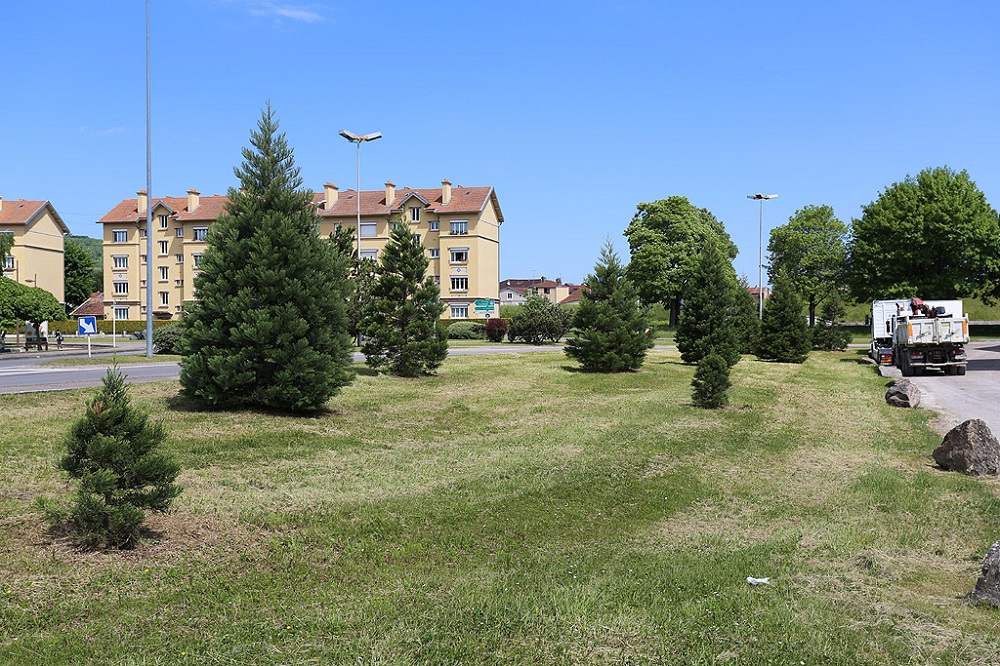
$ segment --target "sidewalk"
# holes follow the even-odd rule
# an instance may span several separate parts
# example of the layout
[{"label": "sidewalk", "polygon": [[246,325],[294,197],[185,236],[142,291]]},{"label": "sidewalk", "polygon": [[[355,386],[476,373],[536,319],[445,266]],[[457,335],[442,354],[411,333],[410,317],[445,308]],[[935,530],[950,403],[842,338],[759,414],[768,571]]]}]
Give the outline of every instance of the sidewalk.
[{"label": "sidewalk", "polygon": [[[39,350],[33,345],[26,351],[23,344],[16,346],[8,343],[3,351],[0,351],[0,362],[15,360],[22,360],[30,358],[37,359],[43,358],[48,359],[71,357],[87,356],[88,348],[85,341],[80,342],[75,337],[72,342],[63,342],[62,349],[58,349],[54,342],[50,342],[48,350]],[[102,355],[144,353],[146,349],[145,341],[125,340],[118,340],[113,347],[111,342],[91,343],[91,354],[95,356]]]}]

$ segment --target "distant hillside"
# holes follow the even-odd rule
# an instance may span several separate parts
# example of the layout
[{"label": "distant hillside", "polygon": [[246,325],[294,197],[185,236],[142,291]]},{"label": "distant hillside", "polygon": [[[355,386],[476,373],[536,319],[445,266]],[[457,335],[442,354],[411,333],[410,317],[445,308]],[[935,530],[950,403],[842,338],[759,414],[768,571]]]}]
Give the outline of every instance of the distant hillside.
[{"label": "distant hillside", "polygon": [[81,245],[91,254],[95,261],[97,266],[103,271],[103,265],[102,240],[89,237],[69,234],[65,238],[71,239]]}]

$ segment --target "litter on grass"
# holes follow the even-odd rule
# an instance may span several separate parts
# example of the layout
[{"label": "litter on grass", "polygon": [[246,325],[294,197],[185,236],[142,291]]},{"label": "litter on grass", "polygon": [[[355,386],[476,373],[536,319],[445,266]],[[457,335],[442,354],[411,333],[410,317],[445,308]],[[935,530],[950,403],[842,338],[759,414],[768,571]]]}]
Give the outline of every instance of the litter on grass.
[{"label": "litter on grass", "polygon": [[769,577],[758,578],[750,577],[748,576],[746,579],[747,583],[754,586],[761,585],[770,585]]}]

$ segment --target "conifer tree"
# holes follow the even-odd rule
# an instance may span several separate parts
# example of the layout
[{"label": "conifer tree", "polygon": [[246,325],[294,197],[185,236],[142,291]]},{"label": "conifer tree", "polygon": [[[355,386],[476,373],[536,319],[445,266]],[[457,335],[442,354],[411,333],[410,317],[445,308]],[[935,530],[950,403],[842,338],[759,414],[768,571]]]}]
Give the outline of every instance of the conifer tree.
[{"label": "conifer tree", "polygon": [[184,395],[210,408],[258,407],[292,411],[315,411],[354,378],[349,368],[351,342],[347,333],[346,298],[348,290],[346,259],[337,250],[336,245],[318,236],[318,220],[309,191],[304,189],[292,154],[269,103],[250,138],[252,148],[244,148],[242,166],[234,170],[241,187],[229,189],[226,211],[210,227],[200,273],[194,280],[199,299],[185,315],[185,332],[179,348],[183,358],[180,379]]},{"label": "conifer tree", "polygon": [[788,280],[782,276],[776,280],[771,296],[764,303],[763,317],[756,355],[761,359],[789,363],[804,363],[811,349],[811,336],[807,321],[803,315],[805,304]]},{"label": "conifer tree", "polygon": [[694,264],[679,317],[675,339],[683,362],[696,364],[708,354],[715,353],[722,357],[730,367],[740,360],[739,342],[735,324],[737,283],[734,269],[717,243],[707,242]]},{"label": "conifer tree", "polygon": [[810,329],[812,337],[812,346],[817,349],[829,351],[846,349],[852,338],[850,331],[841,325],[846,314],[846,310],[839,292],[833,291],[822,304],[820,314],[821,321],[816,322],[815,326]]},{"label": "conifer tree", "polygon": [[723,407],[728,404],[728,389],[732,386],[729,379],[730,369],[725,359],[716,353],[710,353],[700,359],[692,382],[692,400],[694,405],[698,407],[714,409]]},{"label": "conifer tree", "polygon": [[646,353],[653,343],[652,332],[649,327],[645,308],[640,308],[637,291],[625,274],[625,269],[609,239],[602,250],[593,274],[589,275],[580,294],[580,304],[572,319],[574,334],[566,340],[565,354],[581,363],[584,370],[599,372],[620,372],[637,370],[645,360]]},{"label": "conifer tree", "polygon": [[749,290],[749,286],[745,277],[741,277],[736,291],[735,302],[735,317],[734,321],[741,354],[753,354],[756,349],[756,343],[760,330],[759,301]]},{"label": "conifer tree", "polygon": [[375,272],[375,278],[363,307],[362,330],[366,338],[361,349],[366,356],[366,364],[375,369],[387,369],[391,374],[410,377],[430,374],[442,364],[448,353],[447,339],[436,323],[446,306],[441,302],[439,288],[431,276],[425,276],[428,265],[425,248],[412,233],[409,222],[401,214],[393,226],[388,243],[382,249]]},{"label": "conifer tree", "polygon": [[89,548],[108,547],[130,548],[137,545],[145,509],[164,513],[182,489],[173,483],[180,467],[168,456],[157,450],[167,436],[162,424],[149,422],[147,414],[131,405],[125,377],[114,365],[103,378],[103,385],[89,405],[84,416],[73,425],[66,439],[67,454],[60,460],[59,467],[80,482],[69,518],[79,541]]}]

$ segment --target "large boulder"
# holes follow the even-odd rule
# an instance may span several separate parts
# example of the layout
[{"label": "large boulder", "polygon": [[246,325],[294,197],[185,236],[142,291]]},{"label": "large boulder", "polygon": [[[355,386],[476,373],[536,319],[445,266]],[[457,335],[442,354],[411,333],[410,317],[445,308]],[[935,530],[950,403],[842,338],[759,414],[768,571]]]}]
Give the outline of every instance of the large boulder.
[{"label": "large boulder", "polygon": [[990,548],[982,563],[982,571],[975,588],[968,596],[969,600],[985,603],[1000,608],[1000,541],[996,541]]},{"label": "large boulder", "polygon": [[888,389],[885,396],[886,401],[889,405],[906,408],[915,408],[919,406],[921,397],[920,391],[915,384],[908,380],[903,379],[889,381],[886,385]]},{"label": "large boulder", "polygon": [[960,424],[946,434],[940,446],[933,451],[933,458],[941,467],[971,475],[1000,475],[1000,444],[986,423],[979,419],[971,419]]}]

